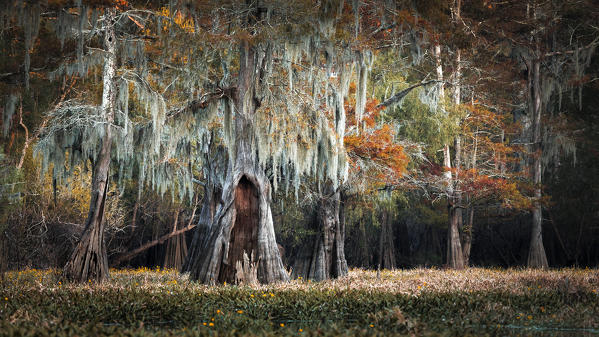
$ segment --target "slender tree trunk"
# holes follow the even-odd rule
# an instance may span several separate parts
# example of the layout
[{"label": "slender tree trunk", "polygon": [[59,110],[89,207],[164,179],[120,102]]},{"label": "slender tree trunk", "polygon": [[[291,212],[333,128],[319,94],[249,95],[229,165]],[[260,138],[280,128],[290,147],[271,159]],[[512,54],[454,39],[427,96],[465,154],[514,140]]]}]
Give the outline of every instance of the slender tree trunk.
[{"label": "slender tree trunk", "polygon": [[[439,81],[443,81],[444,76],[443,75],[443,71],[441,55],[441,47],[440,45],[437,41],[434,46],[434,50],[433,51],[436,63],[436,68],[437,78]],[[445,83],[441,82],[438,84],[440,87],[440,98],[443,99],[444,97],[444,84]]]},{"label": "slender tree trunk", "polygon": [[455,79],[456,83],[454,87],[453,100],[454,98],[454,104],[458,105],[461,104],[461,83],[460,85],[461,77],[461,50],[457,48],[456,55],[456,68]]},{"label": "slender tree trunk", "polygon": [[458,135],[454,137],[455,157],[455,177],[453,180],[454,191],[453,189],[453,200],[452,204],[454,209],[452,214],[450,211],[450,215],[456,218],[449,221],[452,223],[457,223],[458,230],[457,237],[457,243],[453,243],[451,244],[457,247],[451,248],[456,250],[455,255],[459,251],[463,261],[462,262],[456,261],[456,267],[454,268],[461,269],[462,267],[466,267],[469,265],[463,259],[463,248],[461,245],[461,239],[460,232],[463,228],[464,223],[463,216],[463,210],[462,205],[463,201],[463,197],[461,192],[460,177],[462,161],[461,140],[460,136]]},{"label": "slender tree trunk", "polygon": [[[463,254],[460,240],[459,229],[461,214],[461,210],[456,203],[456,198],[454,194],[452,176],[451,171],[445,172],[448,183],[448,213],[449,219],[447,241],[447,246],[446,263],[449,268],[458,269],[464,268]],[[451,162],[449,148],[446,144],[444,150],[444,165],[447,169],[451,169]]]},{"label": "slender tree trunk", "polygon": [[103,92],[101,110],[102,116],[105,121],[105,132],[102,142],[101,149],[93,165],[92,190],[89,212],[81,238],[64,269],[64,274],[67,279],[78,282],[84,282],[89,280],[102,281],[109,277],[109,273],[106,249],[104,241],[104,211],[108,182],[108,178],[111,156],[111,145],[112,141],[111,128],[114,117],[114,106],[116,94],[115,82],[116,68],[116,38],[113,24],[115,20],[115,9],[107,8],[105,12],[104,29],[105,29],[104,42],[105,51],[103,75]]},{"label": "slender tree trunk", "polygon": [[138,192],[138,196],[137,196],[132,215],[130,227],[131,227],[130,231],[132,235],[135,232],[137,224],[137,215],[140,205],[140,195]]},{"label": "slender tree trunk", "polygon": [[293,270],[293,277],[301,277],[305,279],[320,281],[331,278],[337,278],[347,275],[348,269],[347,263],[345,258],[344,243],[345,232],[344,223],[339,221],[340,201],[340,193],[336,191],[329,185],[326,186],[324,195],[319,201],[317,206],[314,226],[317,233],[314,238],[310,238],[311,244],[306,244],[295,264]]},{"label": "slender tree trunk", "polygon": [[190,278],[209,284],[226,282],[235,283],[238,262],[244,265],[244,253],[251,258],[249,263],[257,266],[257,278],[262,283],[271,283],[277,281],[287,281],[289,277],[283,266],[276,241],[270,205],[271,197],[271,188],[270,183],[259,163],[253,146],[254,116],[259,103],[255,93],[255,87],[261,68],[258,51],[245,40],[240,42],[240,66],[236,91],[232,98],[235,108],[234,129],[231,134],[235,137],[234,141],[233,158],[229,158],[229,167],[220,199],[223,203],[218,206],[204,245],[189,263]]},{"label": "slender tree trunk", "polygon": [[[168,240],[166,244],[166,248],[165,257],[163,265],[163,268],[165,268],[181,270],[182,266],[187,254],[187,245],[185,239],[185,234],[175,235]],[[172,232],[170,233],[174,233],[178,230],[179,216],[180,210],[177,208],[175,215]]]},{"label": "slender tree trunk", "polygon": [[472,242],[473,232],[474,212],[474,208],[470,207],[468,210],[468,216],[467,223],[464,227],[463,234],[463,252],[464,258],[463,256],[465,266],[469,266],[470,257]]},{"label": "slender tree trunk", "polygon": [[[449,219],[447,241],[446,265],[450,268],[460,269],[464,267],[463,256],[459,233],[459,228],[461,216],[461,209],[456,206],[457,200],[454,189],[454,182],[452,178],[451,167],[451,158],[448,144],[444,144],[443,155],[444,153],[444,167],[449,170],[444,173],[447,184],[448,213]],[[443,71],[441,55],[441,48],[439,42],[435,43],[433,51],[436,63],[436,71],[438,80],[443,81]],[[444,100],[444,87],[442,81],[440,84],[440,97]]]},{"label": "slender tree trunk", "polygon": [[459,209],[451,205],[448,206],[449,212],[449,216],[450,218],[448,231],[447,258],[447,267],[454,269],[461,269],[465,267],[460,239],[459,230],[459,226],[457,212]]},{"label": "slender tree trunk", "polygon": [[396,269],[395,250],[393,232],[389,214],[386,210],[383,210],[381,217],[381,228],[379,242],[379,256],[378,267],[385,269]]},{"label": "slender tree trunk", "polygon": [[542,176],[542,164],[541,159],[542,155],[541,122],[542,109],[540,79],[540,61],[536,60],[533,64],[533,86],[532,90],[533,98],[533,150],[533,182],[535,186],[535,196],[536,200],[533,211],[532,231],[528,259],[528,267],[533,268],[548,268],[548,264],[543,244],[542,233],[542,206],[540,200],[542,196],[541,178]]},{"label": "slender tree trunk", "polygon": [[[451,245],[448,244],[448,252],[450,246],[452,255],[458,255],[462,257],[462,261],[458,258],[452,257],[448,254],[448,265],[458,268],[467,267],[469,264],[469,259],[471,240],[471,228],[467,226],[464,231],[463,211],[461,207],[463,196],[460,191],[460,173],[462,162],[461,139],[458,134],[454,140],[456,155],[455,161],[456,177],[453,206],[453,212],[450,208],[450,228],[448,238],[453,240]],[[461,78],[462,74],[461,55],[461,51],[458,47],[456,51],[456,64],[454,94],[453,100],[456,106],[461,104]],[[454,23],[458,26],[461,24],[461,0],[456,0],[454,9],[455,19]],[[461,229],[464,237],[464,246],[460,248],[460,235],[453,227],[455,222],[457,222],[457,226]],[[460,205],[459,209],[456,205]]]},{"label": "slender tree trunk", "polygon": [[[473,236],[474,230],[474,206],[470,205],[467,212],[468,216],[467,223],[464,227],[464,229],[462,232],[464,245],[463,246],[464,258],[464,262],[465,266],[469,266],[470,256]],[[476,169],[477,155],[478,141],[477,137],[478,129],[474,139],[474,147],[471,160],[471,168]],[[473,203],[469,196],[465,196],[469,199],[468,204]]]}]

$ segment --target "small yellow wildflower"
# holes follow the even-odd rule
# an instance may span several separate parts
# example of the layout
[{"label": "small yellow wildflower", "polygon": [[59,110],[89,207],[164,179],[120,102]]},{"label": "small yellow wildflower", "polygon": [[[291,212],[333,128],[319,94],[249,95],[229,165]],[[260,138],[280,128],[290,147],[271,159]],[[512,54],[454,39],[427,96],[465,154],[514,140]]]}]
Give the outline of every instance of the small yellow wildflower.
[{"label": "small yellow wildflower", "polygon": [[252,298],[255,296],[252,294],[249,296]]},{"label": "small yellow wildflower", "polygon": [[267,295],[266,294],[262,294],[262,297],[266,297]]},{"label": "small yellow wildflower", "polygon": [[218,308],[216,312],[218,314],[220,314],[221,312]]},{"label": "small yellow wildflower", "polygon": [[7,297],[3,298],[6,300],[4,301],[8,301],[8,298]]},{"label": "small yellow wildflower", "polygon": [[243,310],[238,310],[237,313],[239,314],[243,314]]},{"label": "small yellow wildflower", "polygon": [[280,327],[284,327],[285,326],[284,323],[280,323]]},{"label": "small yellow wildflower", "polygon": [[270,296],[272,297],[276,296],[272,293],[270,293]]},{"label": "small yellow wildflower", "polygon": [[520,318],[519,314],[517,317],[516,315],[516,319],[519,320]]},{"label": "small yellow wildflower", "polygon": [[208,324],[205,322],[202,324],[205,326]]},{"label": "small yellow wildflower", "polygon": [[211,317],[211,321],[214,321],[216,319],[212,318]]},{"label": "small yellow wildflower", "polygon": [[532,315],[528,315],[527,318],[528,320],[532,320]]},{"label": "small yellow wildflower", "polygon": [[59,281],[58,284],[59,285],[63,284]]},{"label": "small yellow wildflower", "polygon": [[209,326],[213,327],[211,326],[214,326],[214,323],[210,322],[209,325]]},{"label": "small yellow wildflower", "polygon": [[421,288],[421,286],[417,286],[417,289],[420,290]]},{"label": "small yellow wildflower", "polygon": [[372,328],[375,326],[372,324],[368,325]]},{"label": "small yellow wildflower", "polygon": [[302,332],[303,332],[303,329],[301,328],[297,331]]}]

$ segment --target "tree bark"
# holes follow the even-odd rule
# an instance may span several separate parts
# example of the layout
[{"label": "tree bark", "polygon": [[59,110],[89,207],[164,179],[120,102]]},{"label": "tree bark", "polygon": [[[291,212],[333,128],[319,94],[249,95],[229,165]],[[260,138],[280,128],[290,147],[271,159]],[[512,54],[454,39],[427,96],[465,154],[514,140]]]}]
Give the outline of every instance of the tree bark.
[{"label": "tree bark", "polygon": [[443,75],[443,71],[441,55],[441,46],[437,41],[434,46],[433,55],[434,53],[436,68],[437,78],[440,82],[438,85],[440,86],[439,91],[440,89],[439,95],[442,101],[444,98],[444,86],[443,81],[442,83],[444,77]]},{"label": "tree bark", "polygon": [[463,269],[465,265],[463,257],[463,253],[460,240],[459,229],[459,222],[458,224],[459,217],[457,213],[460,209],[451,205],[450,205],[448,206],[450,219],[449,223],[447,245],[447,267],[454,269]]},{"label": "tree bark", "polygon": [[464,266],[469,266],[470,256],[472,243],[473,231],[474,208],[471,206],[468,210],[468,216],[467,223],[464,227],[462,232],[463,236],[463,252]]},{"label": "tree bark", "polygon": [[348,272],[348,268],[345,256],[344,244],[345,234],[345,224],[339,220],[340,204],[340,191],[333,191],[332,186],[327,184],[324,194],[318,202],[314,224],[315,230],[317,234],[309,239],[312,244],[306,244],[301,252],[294,266],[292,277],[296,278],[301,276],[303,278],[318,281],[345,276]]},{"label": "tree bark", "polygon": [[108,188],[108,178],[111,156],[111,145],[112,141],[111,128],[114,118],[114,111],[116,92],[115,80],[116,70],[116,38],[114,24],[116,13],[114,8],[107,8],[105,12],[104,27],[104,45],[105,51],[103,71],[103,91],[101,109],[102,116],[105,121],[105,132],[102,142],[101,149],[93,165],[92,191],[88,215],[81,238],[71,256],[64,269],[64,274],[67,279],[77,282],[84,282],[89,280],[102,281],[109,277],[109,273],[106,248],[104,241],[104,211],[106,195]]},{"label": "tree bark", "polygon": [[542,192],[542,164],[541,159],[542,155],[541,122],[542,108],[540,78],[540,61],[536,60],[532,65],[533,79],[533,83],[532,92],[533,98],[532,102],[533,106],[533,156],[532,160],[533,170],[533,182],[535,186],[535,197],[536,201],[533,208],[532,231],[527,265],[531,268],[548,268],[548,264],[542,238],[542,206],[541,202]]},{"label": "tree bark", "polygon": [[453,181],[451,171],[451,162],[449,148],[446,144],[444,147],[444,167],[450,171],[445,172],[448,186],[448,213],[449,219],[448,228],[446,261],[447,267],[454,269],[460,269],[464,268],[463,254],[460,240],[459,229],[461,214],[461,208],[456,204],[457,200],[453,186]]},{"label": "tree bark", "polygon": [[[181,270],[182,266],[187,254],[187,246],[184,233],[175,235],[167,240],[165,256],[163,264],[163,269],[172,269]],[[171,233],[175,233],[177,230],[180,210],[178,208],[175,213],[175,218],[173,224],[173,228]]]},{"label": "tree bark", "polygon": [[250,256],[250,262],[258,265],[257,276],[260,283],[271,283],[277,281],[287,281],[289,277],[283,265],[276,242],[270,205],[271,197],[271,184],[259,164],[256,152],[253,147],[254,115],[259,104],[255,91],[255,87],[261,66],[255,47],[251,47],[248,41],[240,41],[240,67],[237,83],[236,92],[228,99],[232,99],[235,107],[234,130],[231,134],[235,137],[232,152],[234,158],[230,158],[222,191],[218,199],[222,201],[218,206],[205,239],[194,240],[194,244],[199,246],[191,248],[193,255],[186,267],[190,272],[191,279],[210,284],[227,282],[234,283],[237,263],[243,264],[243,254]]},{"label": "tree bark", "polygon": [[395,250],[393,232],[389,214],[387,210],[383,210],[381,216],[381,226],[379,242],[379,255],[378,268],[385,269],[396,269]]},{"label": "tree bark", "polygon": [[[459,228],[461,216],[461,208],[457,207],[458,199],[455,194],[454,186],[454,181],[452,177],[451,166],[451,159],[449,146],[444,144],[443,152],[444,158],[444,166],[447,171],[444,174],[447,185],[448,214],[449,218],[447,241],[447,246],[446,263],[449,268],[460,269],[464,267],[463,254],[459,234]],[[433,54],[435,59],[436,67],[437,79],[443,82],[443,71],[441,55],[441,49],[440,45],[437,41],[434,45]],[[456,160],[459,161],[459,138],[456,138]],[[444,100],[444,87],[442,83],[440,85],[440,97]]]}]

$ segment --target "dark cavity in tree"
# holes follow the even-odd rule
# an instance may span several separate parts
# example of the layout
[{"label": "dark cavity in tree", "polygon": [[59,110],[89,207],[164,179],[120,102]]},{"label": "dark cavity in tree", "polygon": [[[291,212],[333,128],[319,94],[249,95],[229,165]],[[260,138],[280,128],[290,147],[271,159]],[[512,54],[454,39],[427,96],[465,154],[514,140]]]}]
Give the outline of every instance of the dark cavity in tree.
[{"label": "dark cavity in tree", "polygon": [[244,251],[250,257],[255,258],[257,245],[258,229],[260,219],[259,202],[259,192],[255,185],[244,175],[241,178],[235,190],[235,206],[236,214],[235,219],[231,233],[227,263],[221,264],[221,270],[219,274],[219,282],[226,282],[233,283],[235,279],[237,261],[243,261],[243,257]]}]

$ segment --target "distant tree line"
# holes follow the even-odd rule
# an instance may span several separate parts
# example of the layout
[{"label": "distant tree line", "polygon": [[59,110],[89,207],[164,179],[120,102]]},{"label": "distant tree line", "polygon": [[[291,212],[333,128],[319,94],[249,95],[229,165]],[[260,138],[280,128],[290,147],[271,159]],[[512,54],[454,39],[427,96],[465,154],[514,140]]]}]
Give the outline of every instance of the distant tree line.
[{"label": "distant tree line", "polygon": [[204,283],[267,283],[298,278],[321,280],[345,276],[350,267],[385,269],[435,265],[458,269],[474,266],[530,267],[595,266],[599,260],[598,135],[599,59],[594,51],[599,43],[599,7],[591,1],[374,0],[274,1],[180,1],[148,2],[119,0],[71,1],[5,1],[0,16],[0,108],[2,113],[0,159],[1,268],[60,267],[71,281],[105,280],[111,267],[152,266],[175,268]]}]

